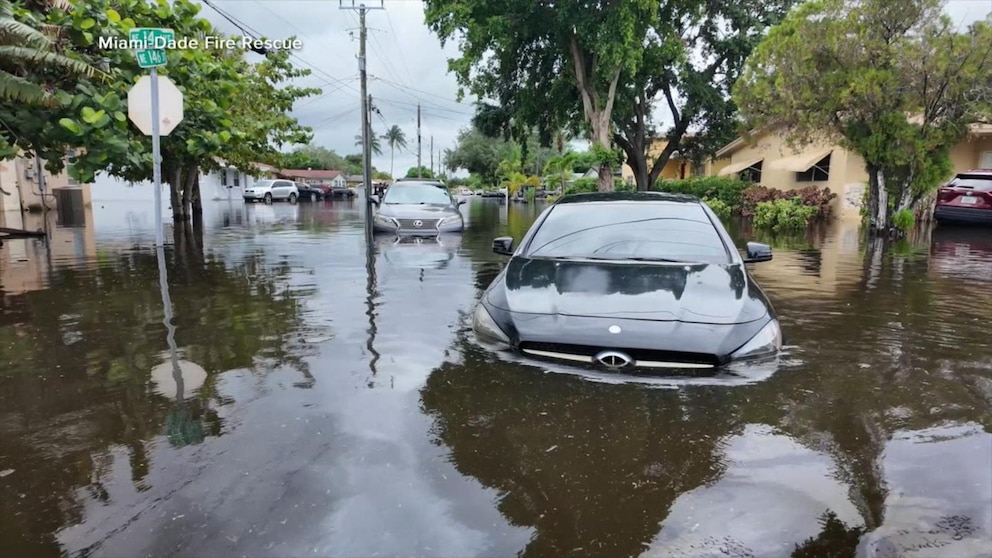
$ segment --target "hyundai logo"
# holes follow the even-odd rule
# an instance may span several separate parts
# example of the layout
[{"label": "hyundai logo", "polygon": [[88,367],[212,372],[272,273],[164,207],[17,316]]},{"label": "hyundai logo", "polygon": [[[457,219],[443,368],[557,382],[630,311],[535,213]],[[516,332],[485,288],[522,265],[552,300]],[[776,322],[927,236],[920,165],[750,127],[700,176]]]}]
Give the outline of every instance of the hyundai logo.
[{"label": "hyundai logo", "polygon": [[626,367],[632,363],[632,359],[628,356],[622,353],[614,351],[605,351],[596,355],[595,360],[610,369],[618,369]]},{"label": "hyundai logo", "polygon": [[415,220],[412,224],[416,227],[421,227],[423,224],[424,223],[420,220]]}]

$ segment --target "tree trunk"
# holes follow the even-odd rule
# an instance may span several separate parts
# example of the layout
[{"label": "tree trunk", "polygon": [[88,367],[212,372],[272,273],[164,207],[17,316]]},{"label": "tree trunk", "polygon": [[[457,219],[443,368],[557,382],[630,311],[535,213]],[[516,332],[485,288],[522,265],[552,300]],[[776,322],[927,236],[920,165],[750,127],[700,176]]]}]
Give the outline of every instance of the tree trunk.
[{"label": "tree trunk", "polygon": [[890,215],[888,195],[886,180],[882,170],[878,168],[876,183],[878,189],[876,211],[873,221],[876,231],[886,231],[889,227]]},{"label": "tree trunk", "polygon": [[198,168],[192,172],[194,175],[192,197],[192,217],[202,216],[202,200]]},{"label": "tree trunk", "polygon": [[394,179],[395,179],[394,170],[394,153],[395,149],[391,146],[390,176]]},{"label": "tree trunk", "polygon": [[192,213],[191,209],[193,188],[196,177],[196,171],[197,167],[194,165],[186,165],[183,167],[182,180],[183,187],[182,191],[181,216],[184,221],[190,217]]},{"label": "tree trunk", "polygon": [[[589,123],[592,130],[590,141],[606,150],[611,150],[611,141],[612,111],[616,96],[616,91],[622,67],[612,67],[609,85],[605,98],[601,100],[600,91],[596,88],[598,79],[605,76],[595,76],[595,56],[580,47],[576,36],[573,34],[568,40],[578,89],[582,100],[585,118]],[[601,163],[599,167],[599,175],[598,191],[603,192],[614,192],[613,170],[611,165]]]},{"label": "tree trunk", "polygon": [[170,202],[172,210],[174,223],[182,220],[181,201],[182,180],[181,173],[181,168],[170,169],[168,183],[170,187]]}]

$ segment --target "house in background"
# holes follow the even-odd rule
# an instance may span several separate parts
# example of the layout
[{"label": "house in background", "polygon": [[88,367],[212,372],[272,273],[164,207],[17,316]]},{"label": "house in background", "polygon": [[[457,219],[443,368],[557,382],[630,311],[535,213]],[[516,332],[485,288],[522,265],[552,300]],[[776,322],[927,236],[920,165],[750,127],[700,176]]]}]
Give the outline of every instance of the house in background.
[{"label": "house in background", "polygon": [[[838,215],[860,219],[860,209],[868,178],[863,159],[857,154],[827,143],[816,143],[797,151],[788,147],[782,134],[776,128],[757,132],[751,136],[738,138],[717,152],[708,169],[710,175],[739,177],[769,187],[784,190],[791,190],[812,185],[830,190],[838,195],[834,208]],[[977,168],[992,168],[992,125],[974,125],[965,139],[951,149],[951,157],[954,173]]]},{"label": "house in background", "polygon": [[345,186],[350,187],[358,187],[364,185],[364,176],[360,174],[356,175],[349,175],[345,176]]},{"label": "house in background", "polygon": [[[682,157],[679,152],[675,151],[662,169],[658,177],[659,180],[685,179],[694,176],[705,176],[705,166],[693,165],[691,161]],[[648,152],[647,162],[649,169],[653,164],[654,160],[662,153],[669,143],[665,138],[653,139]],[[628,183],[635,183],[634,170],[625,163],[622,168],[622,176],[624,181]]]},{"label": "house in background", "polygon": [[282,169],[275,172],[277,177],[304,183],[309,184],[325,184],[334,187],[347,187],[347,182],[344,173],[339,170],[316,170]]},{"label": "house in background", "polygon": [[262,163],[253,163],[256,169],[257,176],[242,172],[218,158],[217,161],[222,167],[218,170],[200,174],[200,186],[201,196],[205,199],[241,199],[245,188],[249,188],[258,180],[269,178],[274,178],[277,171],[275,167]]}]

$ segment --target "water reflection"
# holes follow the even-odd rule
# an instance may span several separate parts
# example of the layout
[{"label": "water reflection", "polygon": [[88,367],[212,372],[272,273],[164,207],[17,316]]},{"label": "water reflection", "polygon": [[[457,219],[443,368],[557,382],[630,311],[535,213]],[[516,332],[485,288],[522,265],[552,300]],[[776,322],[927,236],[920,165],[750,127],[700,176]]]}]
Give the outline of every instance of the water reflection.
[{"label": "water reflection", "polygon": [[[172,230],[174,245],[161,252],[131,248],[131,239],[155,237],[137,224],[132,237],[114,220],[91,241],[51,243],[51,261],[36,241],[0,250],[3,293],[0,314],[0,547],[11,556],[271,555],[580,556],[697,556],[812,557],[990,556],[992,502],[992,346],[984,326],[992,312],[992,278],[981,273],[988,237],[977,231],[958,237],[937,229],[933,238],[875,248],[858,241],[857,229],[840,222],[794,246],[776,246],[776,259],[752,270],[778,311],[795,350],[790,363],[763,381],[740,385],[686,383],[664,391],[628,383],[604,384],[500,359],[469,342],[467,328],[475,300],[507,262],[490,249],[494,236],[521,236],[543,207],[474,199],[467,207],[469,228],[451,244],[381,241],[369,246],[362,232],[361,201],[268,206],[221,202],[208,206],[202,226]],[[198,363],[206,375],[199,389],[183,362]],[[160,263],[166,264],[165,305]],[[757,233],[733,231],[742,242]]]}]

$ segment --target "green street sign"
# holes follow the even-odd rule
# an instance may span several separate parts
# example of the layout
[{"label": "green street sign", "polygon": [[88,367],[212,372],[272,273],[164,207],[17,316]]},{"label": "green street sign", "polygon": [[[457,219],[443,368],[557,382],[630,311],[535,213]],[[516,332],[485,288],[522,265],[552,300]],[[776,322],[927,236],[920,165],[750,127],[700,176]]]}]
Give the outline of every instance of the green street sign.
[{"label": "green street sign", "polygon": [[166,51],[161,49],[146,49],[137,51],[136,54],[137,60],[141,68],[147,68],[165,66],[167,63]]},{"label": "green street sign", "polygon": [[160,28],[134,28],[129,31],[129,44],[136,50],[150,49],[163,50],[168,48],[170,43],[175,43],[175,33],[172,29]]}]

